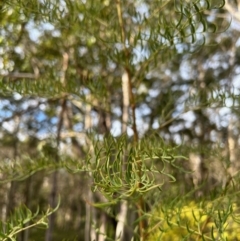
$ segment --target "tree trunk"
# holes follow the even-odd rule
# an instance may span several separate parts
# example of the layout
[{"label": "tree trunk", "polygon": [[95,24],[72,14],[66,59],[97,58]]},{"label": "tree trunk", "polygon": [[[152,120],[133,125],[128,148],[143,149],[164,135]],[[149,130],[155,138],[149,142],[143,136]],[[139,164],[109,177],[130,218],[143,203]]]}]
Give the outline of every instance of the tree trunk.
[{"label": "tree trunk", "polygon": [[106,230],[107,218],[106,214],[107,213],[101,212],[100,223],[99,233],[98,237],[98,241],[105,241],[106,234]]},{"label": "tree trunk", "polygon": [[[32,178],[31,176],[26,180],[25,191],[25,204],[28,208],[30,206],[31,194],[31,182]],[[21,240],[24,241],[28,241],[29,235],[29,229],[27,229],[21,232]],[[28,223],[23,226],[26,226],[30,223]]]},{"label": "tree trunk", "polygon": [[[57,204],[57,200],[58,184],[58,173],[56,170],[52,175],[52,191],[51,189],[49,204],[50,202],[50,207],[55,208]],[[45,240],[46,241],[51,241],[52,239],[54,227],[55,219],[55,213],[53,213],[49,216],[48,221],[48,225],[49,225],[46,233]]]},{"label": "tree trunk", "polygon": [[193,171],[192,176],[194,186],[197,190],[197,194],[196,192],[197,197],[199,197],[203,194],[201,190],[198,190],[198,188],[201,183],[203,179],[203,169],[202,165],[203,165],[201,157],[199,154],[191,153],[189,155],[190,166],[192,171]]},{"label": "tree trunk", "polygon": [[120,241],[124,241],[124,232],[125,220],[126,222],[128,208],[127,201],[122,201],[120,205],[120,210],[117,216],[117,221],[118,221],[116,229],[115,240],[118,241],[116,240]]},{"label": "tree trunk", "polygon": [[228,169],[228,172],[230,176],[230,179],[238,173],[239,169],[238,159],[237,146],[237,142],[236,138],[235,138],[233,133],[234,129],[234,123],[232,117],[228,126],[228,152],[229,156],[230,166]]},{"label": "tree trunk", "polygon": [[15,200],[16,186],[16,182],[12,181],[10,184],[9,190],[8,193],[7,202],[6,215],[7,219],[13,211],[15,206]]}]

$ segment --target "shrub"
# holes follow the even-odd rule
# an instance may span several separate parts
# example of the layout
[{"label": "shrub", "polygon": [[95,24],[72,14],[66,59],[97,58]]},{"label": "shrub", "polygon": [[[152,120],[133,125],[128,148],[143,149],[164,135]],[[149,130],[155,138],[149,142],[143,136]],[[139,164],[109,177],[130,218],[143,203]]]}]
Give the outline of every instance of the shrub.
[{"label": "shrub", "polygon": [[187,240],[191,241],[202,240],[240,240],[240,233],[238,232],[240,225],[240,216],[239,209],[236,203],[227,202],[219,203],[213,202],[197,203],[192,201],[181,207],[157,207],[151,216],[150,221],[150,227],[148,231],[149,235],[148,236],[147,241],[155,241],[159,240],[164,241],[172,241]]}]

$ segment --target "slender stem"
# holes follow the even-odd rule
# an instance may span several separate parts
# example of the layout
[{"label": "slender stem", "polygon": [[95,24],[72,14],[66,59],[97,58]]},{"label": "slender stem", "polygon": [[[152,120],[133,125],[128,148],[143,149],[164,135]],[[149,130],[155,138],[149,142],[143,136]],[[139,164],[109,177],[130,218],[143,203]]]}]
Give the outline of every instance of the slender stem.
[{"label": "slender stem", "polygon": [[[67,101],[66,97],[63,97],[63,98],[60,103],[61,103],[61,110],[59,114],[59,119],[57,127],[57,135],[56,139],[57,145],[57,149],[59,149],[61,137],[61,133],[64,122],[64,114],[66,113],[67,107]],[[59,172],[55,171],[52,176],[52,189],[50,195],[50,206],[52,207],[56,206],[56,198],[58,190],[58,173]],[[51,241],[52,239],[52,235],[54,226],[55,218],[55,213],[53,213],[53,214],[49,216],[49,227],[46,232],[45,241]],[[64,53],[63,55],[62,74],[61,81],[64,86],[65,84],[65,77],[68,66],[68,63],[69,57],[67,53]],[[55,162],[59,164],[59,153],[57,152],[55,156]]]},{"label": "slender stem", "polygon": [[[124,51],[125,63],[124,70],[125,68],[126,79],[128,86],[127,90],[125,94],[123,92],[123,94],[128,96],[128,101],[127,101],[123,103],[129,103],[127,107],[127,104],[123,106],[124,110],[124,114],[125,118],[124,117],[125,122],[128,115],[126,112],[128,110],[126,110],[130,103],[131,110],[132,116],[132,128],[134,135],[134,143],[136,146],[139,140],[139,139],[136,122],[136,106],[135,99],[133,91],[132,80],[131,72],[129,66],[129,54],[130,56],[129,50],[126,45],[127,39],[126,40],[126,35],[124,27],[124,23],[122,15],[122,9],[120,0],[116,0],[116,5],[118,17],[119,24],[121,31],[121,40],[123,45]],[[144,210],[144,202],[142,196],[141,196],[138,201],[137,205],[137,210],[139,218],[139,226],[140,240],[144,240],[145,221],[141,218],[142,217],[142,213]],[[141,168],[142,170],[142,165],[141,160],[138,164],[138,169],[139,181],[138,188],[142,188],[141,179],[142,173]],[[124,130],[127,128],[123,128]]]},{"label": "slender stem", "polygon": [[203,224],[201,228],[201,231],[200,229],[196,240],[197,241],[201,240],[200,239],[200,237],[201,239],[204,233],[204,231],[211,218],[209,215],[206,220]]},{"label": "slender stem", "polygon": [[51,213],[48,214],[48,213],[45,215],[37,221],[30,225],[24,227],[16,231],[15,230],[11,233],[7,236],[9,237],[3,239],[3,241],[7,241],[9,238],[13,237],[17,234],[23,231],[31,228],[44,223],[45,220],[48,215],[53,214]]},{"label": "slender stem", "polygon": [[136,122],[136,107],[135,98],[133,93],[132,80],[131,74],[129,69],[126,69],[128,76],[128,81],[129,79],[128,83],[129,95],[130,103],[132,114],[132,127],[134,134],[134,139],[135,143],[138,143],[139,139],[138,134]]},{"label": "slender stem", "polygon": [[121,40],[124,45],[125,48],[125,42],[126,40],[124,27],[122,15],[122,11],[121,4],[120,0],[116,0],[116,5],[117,9],[118,19],[121,31]]}]

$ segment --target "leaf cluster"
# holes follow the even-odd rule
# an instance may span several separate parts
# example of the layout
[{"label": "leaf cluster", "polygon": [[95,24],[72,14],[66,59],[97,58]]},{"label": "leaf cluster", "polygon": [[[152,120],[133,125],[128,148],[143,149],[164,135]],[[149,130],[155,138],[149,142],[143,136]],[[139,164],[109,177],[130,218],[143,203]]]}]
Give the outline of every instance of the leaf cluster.
[{"label": "leaf cluster", "polygon": [[[89,171],[92,172],[93,178],[93,191],[99,190],[107,199],[110,202],[114,201],[116,203],[120,200],[136,200],[140,197],[157,188],[160,190],[165,181],[175,182],[175,178],[167,171],[168,167],[171,166],[181,171],[181,167],[176,165],[175,164],[175,160],[180,158],[184,160],[184,157],[177,154],[176,148],[168,147],[164,143],[160,137],[154,136],[151,138],[142,139],[136,146],[124,135],[116,138],[109,136],[102,141],[97,141],[94,145],[94,155],[88,160]],[[156,180],[161,180],[160,182]]]},{"label": "leaf cluster", "polygon": [[31,210],[24,206],[21,206],[15,209],[14,211],[7,221],[8,222],[0,222],[0,237],[2,241],[16,241],[17,239],[17,234],[18,234],[24,230],[29,229],[35,227],[43,228],[47,228],[48,227],[47,218],[49,216],[58,209],[58,208],[60,204],[60,198],[57,205],[54,209],[48,208],[46,212],[42,214],[39,214],[39,209],[34,213],[33,214]]}]

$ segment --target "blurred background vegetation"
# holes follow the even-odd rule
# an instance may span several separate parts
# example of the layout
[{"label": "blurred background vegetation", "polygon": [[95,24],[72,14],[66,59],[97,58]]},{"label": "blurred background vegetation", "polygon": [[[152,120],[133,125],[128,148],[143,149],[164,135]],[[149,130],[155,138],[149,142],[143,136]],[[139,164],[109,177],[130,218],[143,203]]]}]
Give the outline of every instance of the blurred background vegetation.
[{"label": "blurred background vegetation", "polygon": [[[239,163],[240,67],[240,1],[225,1],[123,0],[45,0],[5,0],[0,2],[0,200],[0,214],[2,222],[2,233],[6,233],[6,224],[16,208],[24,204],[33,212],[39,207],[40,213],[56,206],[60,196],[60,207],[48,219],[48,229],[41,227],[23,230],[16,235],[18,241],[63,240],[94,241],[117,240],[240,240],[239,235],[233,233],[232,228],[237,230],[239,219]],[[23,223],[20,230],[31,223]]]}]

